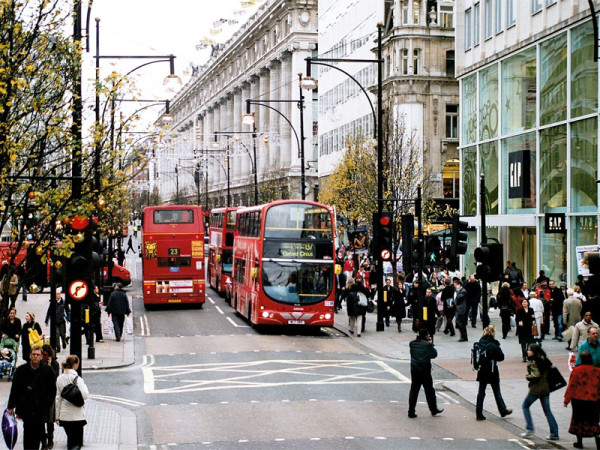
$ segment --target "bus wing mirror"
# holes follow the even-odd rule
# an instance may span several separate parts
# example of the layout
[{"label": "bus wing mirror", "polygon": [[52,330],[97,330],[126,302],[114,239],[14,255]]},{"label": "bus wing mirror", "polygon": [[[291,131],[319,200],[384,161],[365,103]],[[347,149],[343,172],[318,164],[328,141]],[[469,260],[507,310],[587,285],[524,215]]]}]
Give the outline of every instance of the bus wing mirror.
[{"label": "bus wing mirror", "polygon": [[340,264],[336,264],[335,267],[335,273],[336,275],[340,275],[342,272],[342,266]]},{"label": "bus wing mirror", "polygon": [[255,267],[251,269],[251,278],[255,278],[254,279],[258,277],[258,269],[259,268]]}]

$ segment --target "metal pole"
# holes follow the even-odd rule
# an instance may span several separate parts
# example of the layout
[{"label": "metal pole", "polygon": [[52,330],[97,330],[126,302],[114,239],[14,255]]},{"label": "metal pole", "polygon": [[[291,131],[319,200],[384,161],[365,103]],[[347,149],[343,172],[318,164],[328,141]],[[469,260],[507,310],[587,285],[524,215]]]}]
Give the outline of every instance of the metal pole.
[{"label": "metal pole", "polygon": [[253,127],[253,132],[252,136],[253,140],[253,158],[254,162],[253,166],[254,176],[254,205],[259,205],[258,198],[258,188],[257,167],[257,163],[256,140],[256,123],[254,120]]},{"label": "metal pole", "polygon": [[304,200],[306,196],[305,191],[305,147],[304,124],[304,99],[303,90],[300,83],[302,79],[302,73],[298,73],[299,83],[299,87],[300,99],[298,103],[298,106],[300,110],[300,148],[301,170],[301,199]]},{"label": "metal pole", "polygon": [[227,169],[227,207],[229,207],[231,203],[230,188],[230,165],[229,146],[229,142],[228,140],[226,157]]},{"label": "metal pole", "polygon": [[208,161],[206,161],[205,172],[205,211],[209,211],[209,207],[208,188]]},{"label": "metal pole", "polygon": [[418,240],[420,248],[418,254],[419,254],[418,269],[418,278],[419,282],[418,291],[417,301],[420,301],[423,297],[423,279],[424,257],[424,242],[422,224],[422,189],[420,185],[417,188],[417,197],[415,205],[415,212],[417,216],[418,224]]},{"label": "metal pole", "polygon": [[[485,187],[485,175],[481,172],[480,179],[480,205],[481,227],[481,245],[487,244],[486,221]],[[482,279],[482,325],[485,329],[490,323],[488,312],[488,294],[487,281]]]},{"label": "metal pole", "polygon": [[[383,85],[381,57],[382,53],[382,24],[378,23],[377,67],[378,71],[377,98],[377,121],[376,128],[377,150],[377,210],[380,218],[383,208],[383,147],[382,143],[383,139],[382,116],[383,116],[382,105],[382,87]],[[383,299],[383,261],[380,255],[376,255],[377,259],[377,285],[378,299]],[[384,331],[384,322],[383,320],[384,312],[382,307],[378,307],[376,331]],[[381,300],[379,303],[384,304]]]}]

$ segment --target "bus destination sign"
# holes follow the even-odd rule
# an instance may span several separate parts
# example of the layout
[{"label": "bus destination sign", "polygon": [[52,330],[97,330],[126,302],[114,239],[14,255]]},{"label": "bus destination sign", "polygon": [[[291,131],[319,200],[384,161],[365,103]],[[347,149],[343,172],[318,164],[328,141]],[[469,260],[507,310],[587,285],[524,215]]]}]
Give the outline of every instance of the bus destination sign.
[{"label": "bus destination sign", "polygon": [[297,259],[313,259],[317,258],[317,251],[315,243],[305,242],[265,242],[264,251],[264,257]]}]

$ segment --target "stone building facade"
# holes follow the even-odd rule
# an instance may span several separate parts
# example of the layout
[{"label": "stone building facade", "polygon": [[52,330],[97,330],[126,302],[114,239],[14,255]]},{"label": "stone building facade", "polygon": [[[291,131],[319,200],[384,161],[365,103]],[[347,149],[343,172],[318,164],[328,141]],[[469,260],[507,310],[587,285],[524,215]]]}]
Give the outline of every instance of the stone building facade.
[{"label": "stone building facade", "polygon": [[[295,103],[274,103],[273,100],[296,100],[300,99],[299,74],[305,71],[305,58],[313,55],[317,42],[317,0],[268,0],[259,9],[225,44],[215,49],[212,57],[170,102],[170,112],[174,118],[168,138],[162,145],[161,156],[157,172],[177,173],[177,184],[196,192],[193,173],[197,164],[200,168],[202,197],[207,180],[209,208],[227,205],[227,186],[229,181],[232,206],[253,204],[254,178],[253,172],[255,147],[259,197],[263,200],[269,189],[269,196],[277,198],[300,198],[301,163],[299,147],[300,125],[300,110]],[[305,158],[306,200],[314,197],[317,180],[316,164],[308,165],[307,161],[316,160],[316,150],[313,146],[313,95],[304,93]],[[252,139],[252,127],[241,123],[246,110],[246,99],[271,100],[268,106],[277,109],[281,114],[261,105],[250,105],[255,115],[257,138]],[[169,177],[159,184],[162,198],[167,199],[173,196],[175,185]],[[222,132],[217,137],[216,144],[214,132]]]}]

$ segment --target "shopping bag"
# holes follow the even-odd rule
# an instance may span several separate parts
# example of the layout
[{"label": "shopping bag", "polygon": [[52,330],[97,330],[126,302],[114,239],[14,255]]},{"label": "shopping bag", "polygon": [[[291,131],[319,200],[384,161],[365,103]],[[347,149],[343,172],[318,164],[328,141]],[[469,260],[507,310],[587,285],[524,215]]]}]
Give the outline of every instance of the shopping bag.
[{"label": "shopping bag", "polygon": [[8,413],[8,410],[5,409],[2,419],[2,431],[5,443],[10,450],[14,448],[17,442],[18,434],[17,420],[16,420],[15,416]]},{"label": "shopping bag", "polygon": [[547,372],[547,379],[550,390],[551,393],[566,386],[567,382],[566,381],[556,366],[552,364]]},{"label": "shopping bag", "polygon": [[106,316],[103,320],[102,326],[102,330],[103,334],[114,334],[114,326],[111,318],[110,318]]},{"label": "shopping bag", "polygon": [[126,317],[124,323],[124,330],[126,334],[133,334],[133,319],[131,315],[127,316]]},{"label": "shopping bag", "polygon": [[568,367],[570,371],[573,371],[574,367],[575,367],[576,361],[577,358],[575,353],[573,352],[569,352],[568,359]]},{"label": "shopping bag", "polygon": [[42,340],[38,332],[35,328],[31,328],[29,332],[29,341],[30,345],[32,348],[37,345],[42,345]]},{"label": "shopping bag", "polygon": [[536,322],[534,321],[532,325],[532,331],[531,333],[533,337],[535,337],[539,335],[538,327]]}]

